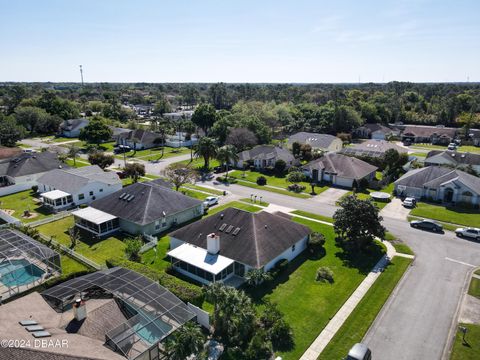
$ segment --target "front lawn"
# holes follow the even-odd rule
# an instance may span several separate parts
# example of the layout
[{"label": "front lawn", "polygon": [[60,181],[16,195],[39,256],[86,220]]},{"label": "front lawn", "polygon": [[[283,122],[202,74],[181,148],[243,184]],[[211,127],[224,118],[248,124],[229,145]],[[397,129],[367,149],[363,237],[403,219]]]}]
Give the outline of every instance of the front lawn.
[{"label": "front lawn", "polygon": [[70,158],[69,158],[65,160],[65,163],[71,167],[79,168],[81,167],[90,166],[91,164],[86,161],[82,159],[77,158],[74,165],[74,160]]},{"label": "front lawn", "polygon": [[450,360],[478,360],[480,357],[480,325],[476,324],[460,324],[458,325],[468,329],[465,339],[467,343],[464,343],[462,339],[463,334],[459,331],[456,331],[455,338],[451,355]]},{"label": "front lawn", "polygon": [[[190,154],[190,149],[183,147],[179,148],[175,148],[165,147],[162,157],[162,150],[159,146],[159,148],[154,148],[142,150],[137,150],[135,153],[133,150],[125,153],[125,157],[128,159],[136,158],[137,159],[141,159],[147,161],[152,161],[159,160],[181,155]],[[122,153],[120,154],[116,154],[115,157],[119,159],[124,159],[124,154]],[[111,150],[113,152],[113,146]]]},{"label": "front lawn", "polygon": [[[181,161],[174,163],[176,164],[181,163],[179,164],[187,165],[193,168],[193,169],[202,170],[204,169],[204,159],[202,158],[195,158],[194,156],[193,160],[188,159],[186,160]],[[215,167],[219,166],[221,164],[215,159],[210,159],[209,164],[210,169],[212,169]]]},{"label": "front lawn", "polygon": [[480,279],[473,277],[472,277],[469,288],[468,293],[470,295],[480,299]]},{"label": "front lawn", "polygon": [[300,210],[295,210],[290,213],[294,214],[310,218],[326,222],[333,223],[333,218],[317,214],[304,211]]},{"label": "front lawn", "polygon": [[430,204],[419,202],[415,208],[410,213],[410,215],[423,218],[427,218],[450,223],[468,226],[478,227],[480,223],[480,211],[478,210],[455,207],[446,207],[442,205]]},{"label": "front lawn", "polygon": [[[80,240],[74,250],[80,254],[92,260],[100,265],[105,265],[105,260],[115,257],[123,257],[125,246],[124,242],[125,236],[120,233],[115,234],[107,238],[100,240],[95,240],[86,232],[81,232]],[[40,232],[48,237],[53,237],[54,240],[66,246],[70,246],[70,238],[67,230],[74,225],[73,215],[65,218],[36,227]]]},{"label": "front lawn", "polygon": [[222,196],[224,192],[223,191],[205,187],[194,184],[184,184],[183,187],[184,187],[205,192],[206,192],[213,195]]},{"label": "front lawn", "polygon": [[[334,238],[333,227],[300,218],[294,217],[293,220],[308,226],[314,231],[322,232],[327,240],[325,245],[326,255],[320,258],[309,256],[308,252],[303,253],[290,263],[285,273],[281,274],[271,283],[265,284],[254,290],[249,291],[257,305],[261,308],[267,299],[278,304],[279,309],[284,313],[285,320],[293,327],[295,345],[292,350],[276,354],[286,360],[299,359],[309,346],[357,287],[380,258],[383,250],[378,246],[373,254],[363,255],[355,261],[351,261],[347,258],[341,248],[337,247]],[[316,270],[321,266],[327,266],[334,272],[334,283],[320,283],[315,281]]]},{"label": "front lawn", "polygon": [[347,355],[350,348],[356,343],[361,342],[364,336],[375,319],[392,292],[413,260],[401,257],[394,257],[391,262],[377,279],[326,347],[319,357],[319,359],[329,359],[333,360],[342,359]]},{"label": "front lawn", "polygon": [[[415,149],[419,149],[436,150],[440,150],[444,151],[447,150],[447,146],[443,145],[423,144],[414,144],[416,145],[412,145],[408,148]],[[473,146],[469,145],[465,145],[457,147],[457,151],[461,152],[480,153],[480,147]]]},{"label": "front lawn", "polygon": [[[0,208],[8,213],[14,217],[20,220],[25,223],[39,220],[47,217],[51,215],[50,211],[49,211],[42,207],[42,204],[37,197],[33,196],[33,192],[29,190],[24,191],[0,197]],[[23,216],[26,210],[30,211],[31,216],[27,218]]]}]

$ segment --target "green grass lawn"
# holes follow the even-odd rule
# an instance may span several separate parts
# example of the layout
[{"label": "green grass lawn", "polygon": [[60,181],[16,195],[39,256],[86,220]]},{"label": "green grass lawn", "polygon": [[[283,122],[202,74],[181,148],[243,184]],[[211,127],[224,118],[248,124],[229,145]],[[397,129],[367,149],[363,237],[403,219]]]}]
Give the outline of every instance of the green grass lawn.
[{"label": "green grass lawn", "polygon": [[204,187],[194,184],[184,184],[183,187],[201,191],[209,193],[214,195],[221,196],[223,195],[223,191],[210,188]]},{"label": "green grass lawn", "polygon": [[300,210],[295,210],[290,213],[293,214],[294,214],[307,217],[314,219],[331,223],[333,223],[333,219],[331,217],[327,217],[322,215],[312,213]]},{"label": "green grass lawn", "polygon": [[67,275],[78,272],[88,270],[88,268],[84,265],[76,260],[68,256],[62,254],[61,259],[62,275],[66,276]]},{"label": "green grass lawn", "polygon": [[182,193],[187,196],[192,197],[199,200],[204,201],[206,197],[211,196],[208,194],[206,194],[202,192],[196,191],[196,190],[184,187],[180,187],[179,190]]},{"label": "green grass lawn", "polygon": [[299,198],[309,198],[312,196],[305,193],[298,193],[291,191],[280,189],[275,187],[263,186],[257,184],[249,181],[239,180],[241,179],[237,180],[236,184],[247,187],[255,189],[258,189],[266,191],[280,194]]},{"label": "green grass lawn", "polygon": [[414,253],[410,248],[409,246],[404,243],[394,235],[391,233],[387,231],[385,234],[385,240],[389,241],[398,253],[401,253],[410,255],[414,255]]},{"label": "green grass lawn", "polygon": [[78,141],[78,138],[69,138],[60,136],[58,137],[53,137],[49,139],[50,141],[47,140],[47,142],[52,142],[57,143],[69,141],[76,140]]},{"label": "green grass lawn", "polygon": [[472,277],[469,288],[468,293],[469,294],[480,299],[480,279]]},{"label": "green grass lawn", "polygon": [[252,202],[251,198],[243,198],[239,200],[245,202],[252,204],[253,205],[257,205],[267,207],[269,206],[269,203],[267,202],[262,201],[258,200],[257,202]]},{"label": "green grass lawn", "polygon": [[458,207],[451,207],[451,208],[440,205],[423,203],[419,202],[415,208],[410,213],[410,215],[425,218],[467,226],[478,226],[480,223],[480,210],[466,209]]},{"label": "green grass lawn", "polygon": [[[278,304],[278,308],[284,313],[284,318],[293,327],[295,346],[291,351],[283,352],[276,354],[286,360],[299,359],[304,352],[361,282],[381,256],[381,249],[378,245],[374,254],[362,255],[353,265],[346,257],[342,250],[335,245],[333,227],[300,218],[294,217],[293,220],[308,226],[314,231],[322,232],[327,240],[325,245],[326,255],[320,258],[309,256],[308,252],[305,252],[290,263],[289,267],[285,273],[279,275],[273,282],[265,284],[249,292],[260,309],[267,299]],[[327,266],[334,272],[334,284],[315,282],[316,270],[321,266]]]},{"label": "green grass lawn", "polygon": [[318,359],[335,360],[342,359],[347,355],[350,348],[356,343],[361,341],[392,292],[400,279],[407,269],[412,260],[401,257],[394,257],[388,266],[375,282],[365,295],[321,354]]},{"label": "green grass lawn", "polygon": [[223,210],[227,208],[232,207],[243,210],[251,212],[257,212],[263,210],[261,207],[237,201],[231,201],[231,202],[221,205],[216,205],[208,210],[208,214],[205,216],[210,216]]},{"label": "green grass lawn", "polygon": [[421,158],[425,158],[427,154],[428,153],[420,152],[416,152],[408,154],[409,156],[413,156]]},{"label": "green grass lawn", "polygon": [[[175,164],[179,163],[185,165],[191,166],[194,169],[203,170],[204,163],[204,159],[202,158],[194,158],[192,161],[189,159],[177,162]],[[215,167],[220,165],[220,163],[215,159],[210,159],[209,166],[211,170]]]},{"label": "green grass lawn", "polygon": [[[392,193],[394,189],[394,184],[393,182],[379,190],[367,189],[363,191],[359,192],[356,193],[357,197],[362,200],[366,200],[370,198],[370,193],[373,192],[379,191],[384,192],[391,194],[393,194]],[[389,202],[379,201],[373,201],[373,202],[380,210],[384,208]],[[353,194],[353,191],[349,191],[349,192],[342,196],[340,200],[348,196]],[[378,179],[378,174],[377,177]]]},{"label": "green grass lawn", "polygon": [[[125,237],[121,234],[115,234],[115,235],[102,240],[93,240],[86,232],[82,232],[80,240],[74,250],[97,263],[101,265],[105,265],[105,260],[114,257],[123,257],[124,253],[125,245],[123,241]],[[45,224],[37,227],[39,232],[49,237],[53,236],[56,241],[66,246],[70,246],[70,238],[68,234],[68,229],[74,225],[73,215],[63,219]]]},{"label": "green grass lawn", "polygon": [[[409,147],[412,149],[418,149],[437,150],[447,150],[447,146],[427,144],[416,144]],[[480,153],[480,147],[473,146],[469,145],[462,145],[464,146],[459,146],[456,151],[463,152]]]},{"label": "green grass lawn", "polygon": [[[31,190],[24,191],[0,197],[0,209],[7,210],[14,210],[12,216],[19,219],[23,222],[26,223],[39,220],[47,217],[53,215],[48,211],[42,207],[40,202],[35,202],[36,199],[33,195]],[[32,213],[37,215],[28,219],[23,217],[24,210],[28,210]]]},{"label": "green grass lawn", "polygon": [[[159,160],[181,155],[190,154],[190,149],[183,147],[179,148],[175,148],[165,147],[163,157],[161,148],[154,148],[142,150],[137,150],[136,153],[132,151],[125,153],[127,160],[131,160],[133,158],[140,159],[146,161],[150,161]],[[116,154],[115,157],[119,159],[124,159],[124,153],[120,154]],[[113,146],[111,150],[113,152]]]},{"label": "green grass lawn", "polygon": [[480,269],[479,269],[475,271],[474,274],[479,275],[480,275]]},{"label": "green grass lawn", "polygon": [[455,339],[451,355],[450,360],[478,360],[480,357],[480,325],[476,324],[459,324],[459,326],[467,327],[468,331],[465,338],[467,343],[465,344],[462,339],[463,334],[459,331],[456,331]]},{"label": "green grass lawn", "polygon": [[82,159],[79,159],[77,158],[74,166],[74,162],[73,159],[69,158],[64,162],[71,167],[75,167],[78,168],[87,166],[91,165],[89,163]]}]

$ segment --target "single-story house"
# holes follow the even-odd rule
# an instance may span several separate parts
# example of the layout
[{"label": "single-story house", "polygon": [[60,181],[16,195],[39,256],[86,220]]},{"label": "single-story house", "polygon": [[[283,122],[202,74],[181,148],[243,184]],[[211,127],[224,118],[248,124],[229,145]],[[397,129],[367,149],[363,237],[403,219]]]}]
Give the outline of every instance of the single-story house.
[{"label": "single-story house", "polygon": [[359,182],[363,179],[370,181],[375,178],[375,173],[378,168],[362,160],[349,156],[337,153],[327,153],[321,157],[303,166],[302,169],[305,175],[315,182],[327,182],[333,185],[348,188],[353,188],[354,186],[358,186]]},{"label": "single-story house", "polygon": [[180,111],[172,112],[168,113],[164,113],[163,116],[165,118],[174,121],[176,121],[184,119],[191,119],[193,115],[194,111],[195,110],[182,110]]},{"label": "single-story house", "polygon": [[457,135],[457,128],[450,128],[442,126],[431,126],[411,125],[407,125],[402,132],[401,137],[403,141],[409,141],[413,143],[424,143],[441,144],[446,145],[453,141]]},{"label": "single-story house", "polygon": [[121,133],[116,137],[116,141],[117,145],[125,145],[138,150],[147,149],[155,147],[161,145],[157,142],[160,137],[160,135],[156,133],[141,129],[136,129]]},{"label": "single-story house", "polygon": [[476,129],[471,129],[469,133],[469,136],[475,146],[480,146],[480,130]]},{"label": "single-story house", "polygon": [[187,222],[203,214],[203,202],[184,195],[155,182],[143,182],[134,184],[92,202],[89,207],[73,212],[75,222],[78,227],[91,232],[98,236],[103,236],[120,229],[128,233],[135,235],[143,234],[152,235],[162,232],[173,226]]},{"label": "single-story house", "polygon": [[335,152],[341,150],[343,146],[343,143],[341,139],[335,136],[327,134],[322,134],[306,132],[299,132],[292,135],[288,138],[288,145],[290,149],[295,142],[302,144],[306,144],[311,145],[312,149],[316,149],[321,150],[326,152],[331,151]]},{"label": "single-story house", "polygon": [[248,150],[238,153],[239,160],[233,165],[239,168],[243,168],[247,163],[252,163],[255,168],[259,169],[263,169],[269,167],[274,167],[276,160],[284,160],[288,168],[299,164],[298,160],[295,158],[289,150],[278,146],[270,145],[260,145]]},{"label": "single-story house", "polygon": [[389,137],[394,135],[394,131],[388,127],[382,124],[376,123],[367,123],[353,131],[353,135],[359,138],[379,140],[385,140]]},{"label": "single-story house", "polygon": [[253,213],[233,208],[228,208],[221,212],[190,224],[170,233],[170,250],[167,254],[171,261],[173,267],[181,273],[204,284],[220,281],[236,287],[242,283],[245,275],[250,269],[262,269],[269,272],[280,260],[285,259],[291,261],[306,249],[311,231],[308,227],[294,222],[282,216],[265,212]]},{"label": "single-story house", "polygon": [[342,150],[342,153],[354,156],[365,157],[367,156],[372,157],[383,157],[388,150],[392,149],[396,150],[400,154],[404,153],[408,153],[408,149],[391,142],[384,140],[377,140],[371,139],[355,145],[350,147],[347,147]]},{"label": "single-story house", "polygon": [[61,123],[60,128],[60,135],[64,137],[71,138],[75,138],[79,136],[82,129],[88,125],[89,124],[89,120],[84,118],[79,118],[77,119],[73,119],[65,120]]},{"label": "single-story house", "polygon": [[397,196],[407,196],[434,201],[438,201],[443,203],[466,204],[477,206],[480,204],[480,178],[459,170],[440,166],[427,166],[427,167],[411,170],[404,175],[394,183],[395,189]]},{"label": "single-story house", "polygon": [[146,104],[133,104],[135,105],[131,105],[131,107],[135,112],[137,115],[144,116],[149,116],[152,111],[154,107],[154,105]]},{"label": "single-story house", "polygon": [[45,173],[54,169],[68,168],[68,166],[61,162],[58,158],[57,154],[47,151],[43,152],[35,153],[23,153],[13,158],[0,160],[0,196],[6,195],[30,189],[35,185],[38,185],[37,180]]},{"label": "single-story house", "polygon": [[425,166],[436,165],[444,165],[461,169],[464,169],[470,166],[477,172],[480,173],[480,154],[477,154],[465,152],[460,152],[447,150],[445,151],[433,150],[428,153],[426,157],[424,162]]},{"label": "single-story house", "polygon": [[117,127],[111,126],[108,127],[112,130],[112,140],[116,140],[119,135],[122,134],[127,133],[131,131],[131,129]]},{"label": "single-story house", "polygon": [[122,182],[115,172],[106,172],[96,165],[78,168],[66,169],[57,169],[47,172],[38,179],[39,192],[41,192],[41,197],[45,206],[55,211],[83,204],[88,204],[97,199],[100,199],[118,190],[122,189]]},{"label": "single-story house", "polygon": [[187,141],[187,133],[183,132],[176,132],[175,135],[170,135],[166,136],[165,143],[165,145],[173,148],[184,147],[189,147],[198,143],[198,137],[194,134],[189,134],[189,138]]}]

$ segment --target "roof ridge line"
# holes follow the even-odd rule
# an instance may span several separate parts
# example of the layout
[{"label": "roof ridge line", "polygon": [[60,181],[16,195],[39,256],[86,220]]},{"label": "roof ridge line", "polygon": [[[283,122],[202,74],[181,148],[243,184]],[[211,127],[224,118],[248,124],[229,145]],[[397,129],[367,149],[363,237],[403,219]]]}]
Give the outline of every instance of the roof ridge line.
[{"label": "roof ridge line", "polygon": [[258,247],[257,236],[256,232],[257,232],[255,217],[255,213],[250,213],[252,218],[253,231],[253,235],[255,247],[256,263],[257,267],[261,265],[259,265],[260,263]]}]

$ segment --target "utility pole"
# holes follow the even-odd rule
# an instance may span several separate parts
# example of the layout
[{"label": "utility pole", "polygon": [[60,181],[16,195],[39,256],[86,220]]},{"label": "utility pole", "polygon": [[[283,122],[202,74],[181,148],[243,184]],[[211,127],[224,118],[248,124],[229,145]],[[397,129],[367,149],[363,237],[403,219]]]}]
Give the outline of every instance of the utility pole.
[{"label": "utility pole", "polygon": [[80,70],[81,80],[82,88],[84,85],[83,72],[82,65],[79,65]]}]

